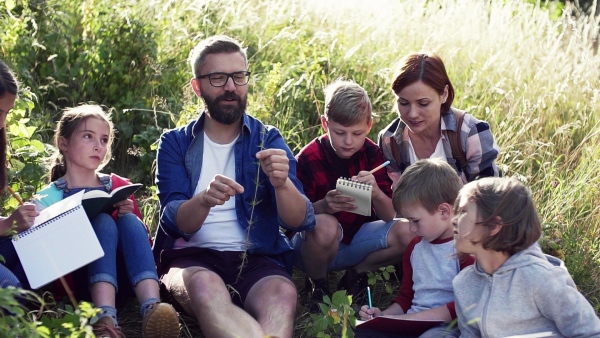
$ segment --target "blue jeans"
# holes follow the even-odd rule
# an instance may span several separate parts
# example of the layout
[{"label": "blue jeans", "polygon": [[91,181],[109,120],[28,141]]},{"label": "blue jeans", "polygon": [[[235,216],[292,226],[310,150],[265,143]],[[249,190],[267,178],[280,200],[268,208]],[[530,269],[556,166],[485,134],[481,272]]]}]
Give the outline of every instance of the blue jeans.
[{"label": "blue jeans", "polygon": [[17,286],[29,290],[30,288],[27,278],[18,256],[14,247],[10,236],[0,236],[0,256],[2,256],[3,260],[0,264],[0,287],[10,286],[8,285]]},{"label": "blue jeans", "polygon": [[93,262],[88,265],[88,269],[90,282],[90,286],[98,282],[107,282],[113,285],[118,292],[117,279],[117,247],[122,253],[125,261],[125,265],[131,285],[134,287],[141,281],[147,279],[155,279],[158,283],[158,278],[149,240],[147,231],[143,223],[134,214],[130,213],[122,216],[115,221],[110,215],[102,213],[92,219],[91,223],[104,252],[104,256]]},{"label": "blue jeans", "polygon": [[[373,252],[387,248],[387,240],[390,229],[394,225],[396,221],[385,222],[380,220],[363,224],[352,240],[350,244],[341,243],[342,235],[339,239],[338,253],[328,267],[328,271],[337,271],[347,269],[356,265]],[[292,240],[292,245],[296,253],[295,258],[295,266],[304,271],[304,263],[301,257],[301,248],[305,241],[305,235],[303,231],[295,234]]]},{"label": "blue jeans", "polygon": [[17,278],[8,268],[1,264],[0,265],[0,288],[4,288],[9,286],[20,287],[21,287],[21,284]]}]

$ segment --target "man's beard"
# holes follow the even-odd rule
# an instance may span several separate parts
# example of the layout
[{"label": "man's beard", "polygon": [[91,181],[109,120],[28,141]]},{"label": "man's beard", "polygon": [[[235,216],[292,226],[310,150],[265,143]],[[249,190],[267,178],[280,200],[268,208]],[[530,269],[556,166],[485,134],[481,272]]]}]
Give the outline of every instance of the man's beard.
[{"label": "man's beard", "polygon": [[[230,125],[239,121],[242,117],[247,105],[247,95],[243,98],[232,92],[228,92],[216,98],[213,98],[209,96],[203,96],[204,101],[207,108],[208,113],[212,119],[222,124]],[[219,104],[226,99],[237,99],[237,106],[225,105],[226,106]]]}]

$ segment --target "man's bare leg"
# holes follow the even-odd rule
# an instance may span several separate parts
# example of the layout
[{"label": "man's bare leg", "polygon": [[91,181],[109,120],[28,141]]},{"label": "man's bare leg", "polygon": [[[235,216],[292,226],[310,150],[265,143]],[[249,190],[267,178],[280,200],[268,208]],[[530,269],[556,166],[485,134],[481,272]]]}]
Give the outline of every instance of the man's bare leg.
[{"label": "man's bare leg", "polygon": [[266,336],[271,337],[283,338],[292,337],[297,303],[297,292],[294,284],[289,280],[281,276],[269,276],[261,279],[251,288],[246,298],[245,305],[246,310],[257,320]]},{"label": "man's bare leg", "polygon": [[221,278],[215,273],[200,267],[191,267],[183,269],[171,279],[170,288],[174,298],[184,309],[187,313],[196,317],[205,336],[218,338],[223,337],[264,337],[265,333],[258,322],[252,316],[232,302],[229,291]]}]

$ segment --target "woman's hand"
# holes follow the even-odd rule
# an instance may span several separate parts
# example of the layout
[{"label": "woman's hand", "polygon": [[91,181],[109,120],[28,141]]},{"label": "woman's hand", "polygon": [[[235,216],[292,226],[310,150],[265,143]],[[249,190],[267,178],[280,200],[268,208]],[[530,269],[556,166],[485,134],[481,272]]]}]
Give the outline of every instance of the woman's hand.
[{"label": "woman's hand", "polygon": [[114,204],[113,206],[118,209],[118,217],[120,217],[128,213],[132,213],[134,209],[134,204],[132,200],[131,199],[127,199]]}]

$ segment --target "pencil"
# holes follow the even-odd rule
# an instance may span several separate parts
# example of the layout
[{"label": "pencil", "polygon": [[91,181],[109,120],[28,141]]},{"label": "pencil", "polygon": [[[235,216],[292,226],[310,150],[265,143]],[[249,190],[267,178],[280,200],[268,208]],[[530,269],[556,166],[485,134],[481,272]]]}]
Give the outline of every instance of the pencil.
[{"label": "pencil", "polygon": [[[370,288],[368,285],[367,287],[368,301],[369,305],[369,309],[373,308],[372,307],[372,302]],[[371,313],[370,317],[373,318],[373,316]]]},{"label": "pencil", "polygon": [[381,169],[385,167],[390,164],[390,161],[387,161],[382,164],[371,170],[369,173],[372,174]]},{"label": "pencil", "polygon": [[22,204],[23,206],[24,202],[22,199],[11,187],[7,187],[7,189],[19,203],[21,206]]}]

